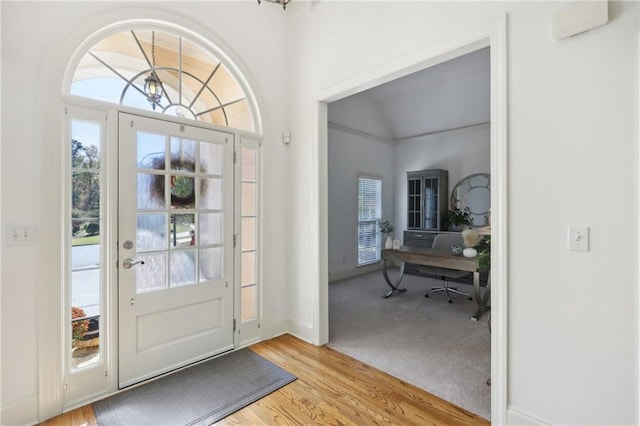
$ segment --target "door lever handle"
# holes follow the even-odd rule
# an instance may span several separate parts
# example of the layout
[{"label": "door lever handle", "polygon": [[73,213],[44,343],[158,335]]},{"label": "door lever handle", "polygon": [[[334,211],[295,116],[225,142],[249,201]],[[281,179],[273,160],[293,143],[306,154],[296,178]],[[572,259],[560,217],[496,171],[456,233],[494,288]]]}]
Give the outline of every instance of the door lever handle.
[{"label": "door lever handle", "polygon": [[129,269],[134,266],[138,264],[144,264],[144,261],[140,260],[140,261],[133,262],[133,260],[129,258],[128,258],[123,261],[123,266],[125,269]]}]

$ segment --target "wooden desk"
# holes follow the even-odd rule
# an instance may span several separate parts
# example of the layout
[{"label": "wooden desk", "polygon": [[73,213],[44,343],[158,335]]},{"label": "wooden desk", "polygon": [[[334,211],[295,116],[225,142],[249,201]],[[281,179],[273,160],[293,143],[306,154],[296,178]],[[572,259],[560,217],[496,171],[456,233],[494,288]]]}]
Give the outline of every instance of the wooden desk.
[{"label": "wooden desk", "polygon": [[[391,287],[391,291],[383,297],[388,298],[396,292],[401,292],[406,291],[406,288],[400,288],[399,285],[403,277],[405,263],[445,268],[466,271],[473,273],[473,279],[474,297],[478,306],[476,313],[472,315],[472,320],[477,321],[489,308],[488,303],[490,299],[490,272],[487,284],[483,295],[480,285],[479,263],[477,257],[473,258],[468,258],[461,256],[455,256],[448,250],[442,250],[427,248],[421,248],[406,246],[401,246],[398,250],[386,249],[382,250],[381,255],[383,266],[383,273],[386,283]],[[396,261],[401,263],[400,270],[400,274],[396,282],[392,282],[389,277],[387,268],[390,261]]]}]

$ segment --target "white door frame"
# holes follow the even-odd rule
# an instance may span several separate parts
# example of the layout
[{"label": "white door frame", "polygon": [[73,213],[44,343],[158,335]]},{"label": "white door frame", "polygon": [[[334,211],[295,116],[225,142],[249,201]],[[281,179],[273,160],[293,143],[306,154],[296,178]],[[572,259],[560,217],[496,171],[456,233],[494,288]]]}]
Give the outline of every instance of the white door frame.
[{"label": "white door frame", "polygon": [[[69,88],[75,67],[86,47],[108,32],[138,24],[158,25],[198,35],[206,45],[219,52],[219,46],[226,46],[225,41],[208,27],[201,25],[186,17],[151,7],[135,8],[107,11],[80,24],[72,30],[56,37],[45,53],[39,75],[41,98],[47,100],[37,109],[43,119],[34,132],[43,140],[57,134],[62,142],[43,144],[39,156],[43,180],[60,181],[63,175],[65,124],[63,103],[110,112],[115,108],[122,112],[141,113],[137,109],[72,95],[62,88]],[[38,205],[47,207],[47,213],[38,225],[37,236],[40,244],[36,256],[42,276],[38,285],[38,342],[37,359],[38,371],[36,395],[30,395],[10,410],[18,418],[32,418],[35,411],[39,420],[51,418],[63,412],[63,357],[62,353],[64,318],[62,303],[51,303],[52,300],[62,301],[62,285],[54,285],[64,278],[64,247],[59,243],[64,236],[60,228],[63,218],[62,185],[54,185]],[[238,56],[230,49],[224,48],[223,55],[231,61],[246,88],[255,112],[255,131],[233,129],[235,134],[249,138],[263,140],[263,106],[267,100],[256,89],[259,85]],[[111,391],[117,390],[116,375],[110,375]],[[107,305],[108,315],[113,316],[115,303]],[[117,340],[117,334],[112,331],[107,338],[112,342]],[[115,356],[111,349],[117,346],[112,344],[108,356],[111,361]],[[260,312],[269,314],[271,309],[267,305]],[[109,123],[117,121],[110,114]],[[109,252],[109,258],[115,258],[114,252]],[[111,210],[106,214],[116,214]]]},{"label": "white door frame", "polygon": [[[117,257],[117,249],[114,243],[117,239],[117,226],[108,226],[104,235],[109,241],[105,250],[103,267],[108,273],[104,284],[106,296],[104,318],[106,334],[102,343],[105,347],[106,354],[105,367],[108,372],[108,389],[104,394],[94,395],[66,406],[62,387],[64,375],[62,364],[64,360],[61,353],[48,349],[41,351],[38,362],[48,367],[46,371],[54,371],[56,380],[42,386],[40,397],[39,418],[50,418],[65,411],[89,404],[98,399],[118,392],[118,349],[119,336],[117,331],[118,305],[117,277],[113,276]],[[199,127],[215,131],[232,134],[236,140],[243,140],[248,143],[262,145],[262,136],[257,133],[224,127],[212,124],[171,117],[156,112],[142,111],[131,107],[71,96],[62,96],[64,104],[62,111],[67,107],[99,111],[108,117],[106,127],[107,134],[106,145],[117,146],[118,124],[118,114],[124,113]],[[47,348],[56,347],[61,348],[64,340],[62,329],[67,326],[63,319],[62,303],[55,305],[60,321],[47,321],[46,325],[51,328],[51,332],[45,334],[49,342]],[[264,329],[251,323],[249,327],[244,327],[242,336],[238,336],[241,324],[234,333],[234,349],[265,339]],[[105,160],[105,185],[111,188],[117,188],[118,149],[107,149]],[[117,189],[107,191],[104,217],[105,223],[116,223],[118,215]],[[263,263],[261,254],[258,261],[259,284],[260,290],[257,294],[260,307],[258,311],[259,315],[255,322],[257,324],[269,322],[264,313],[268,310],[263,299],[262,282]],[[42,300],[41,306],[53,309],[50,300],[62,300],[62,286],[44,288],[42,292],[50,295]],[[234,291],[234,305],[239,309],[240,285],[237,273],[233,283]],[[57,118],[62,125],[61,140],[66,141],[65,124],[67,119],[63,111]],[[262,205],[261,200],[258,205],[259,228],[262,229]],[[259,179],[262,183],[262,155],[259,148],[258,158],[260,174]],[[262,230],[258,236],[260,255],[262,252]],[[238,317],[240,312],[236,310],[233,316]],[[259,196],[262,200],[261,184]],[[65,272],[61,267],[60,276]],[[62,168],[59,173],[67,173]],[[234,187],[234,197],[238,196]],[[239,206],[234,205],[234,211]],[[55,219],[59,222],[63,219]]]},{"label": "white door frame", "polygon": [[411,57],[404,57],[358,76],[351,80],[318,93],[313,101],[315,134],[313,149],[318,159],[316,174],[312,175],[317,193],[311,198],[317,200],[317,240],[313,242],[318,255],[317,270],[313,276],[317,278],[312,282],[318,303],[314,305],[313,320],[313,343],[319,345],[327,343],[329,334],[328,283],[328,185],[327,180],[328,166],[327,162],[328,128],[327,105],[332,102],[395,79],[490,45],[491,83],[491,129],[490,133],[492,190],[491,198],[492,214],[492,289],[491,300],[492,312],[491,355],[491,404],[492,422],[506,425],[507,405],[507,293],[508,262],[507,231],[507,82],[507,16],[503,15],[496,20],[459,33],[444,42],[426,46]]}]

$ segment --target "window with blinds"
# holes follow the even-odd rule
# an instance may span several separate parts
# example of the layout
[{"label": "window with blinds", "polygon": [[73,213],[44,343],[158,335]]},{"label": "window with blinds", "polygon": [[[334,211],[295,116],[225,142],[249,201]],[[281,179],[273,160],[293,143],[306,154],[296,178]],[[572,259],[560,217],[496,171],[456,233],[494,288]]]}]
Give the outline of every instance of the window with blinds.
[{"label": "window with blinds", "polygon": [[358,177],[358,266],[379,262],[380,260],[381,237],[378,231],[378,226],[381,219],[381,186],[382,182],[380,179],[368,177]]}]

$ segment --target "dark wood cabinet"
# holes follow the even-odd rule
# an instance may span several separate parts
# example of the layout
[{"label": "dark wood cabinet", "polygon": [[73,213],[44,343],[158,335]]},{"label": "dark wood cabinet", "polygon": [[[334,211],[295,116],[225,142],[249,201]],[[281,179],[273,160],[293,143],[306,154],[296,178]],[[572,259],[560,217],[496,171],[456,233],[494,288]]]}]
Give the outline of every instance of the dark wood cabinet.
[{"label": "dark wood cabinet", "polygon": [[448,174],[447,170],[436,169],[420,171],[407,172],[407,183],[408,205],[407,228],[410,230],[440,230],[444,229],[444,223],[448,208]]}]

